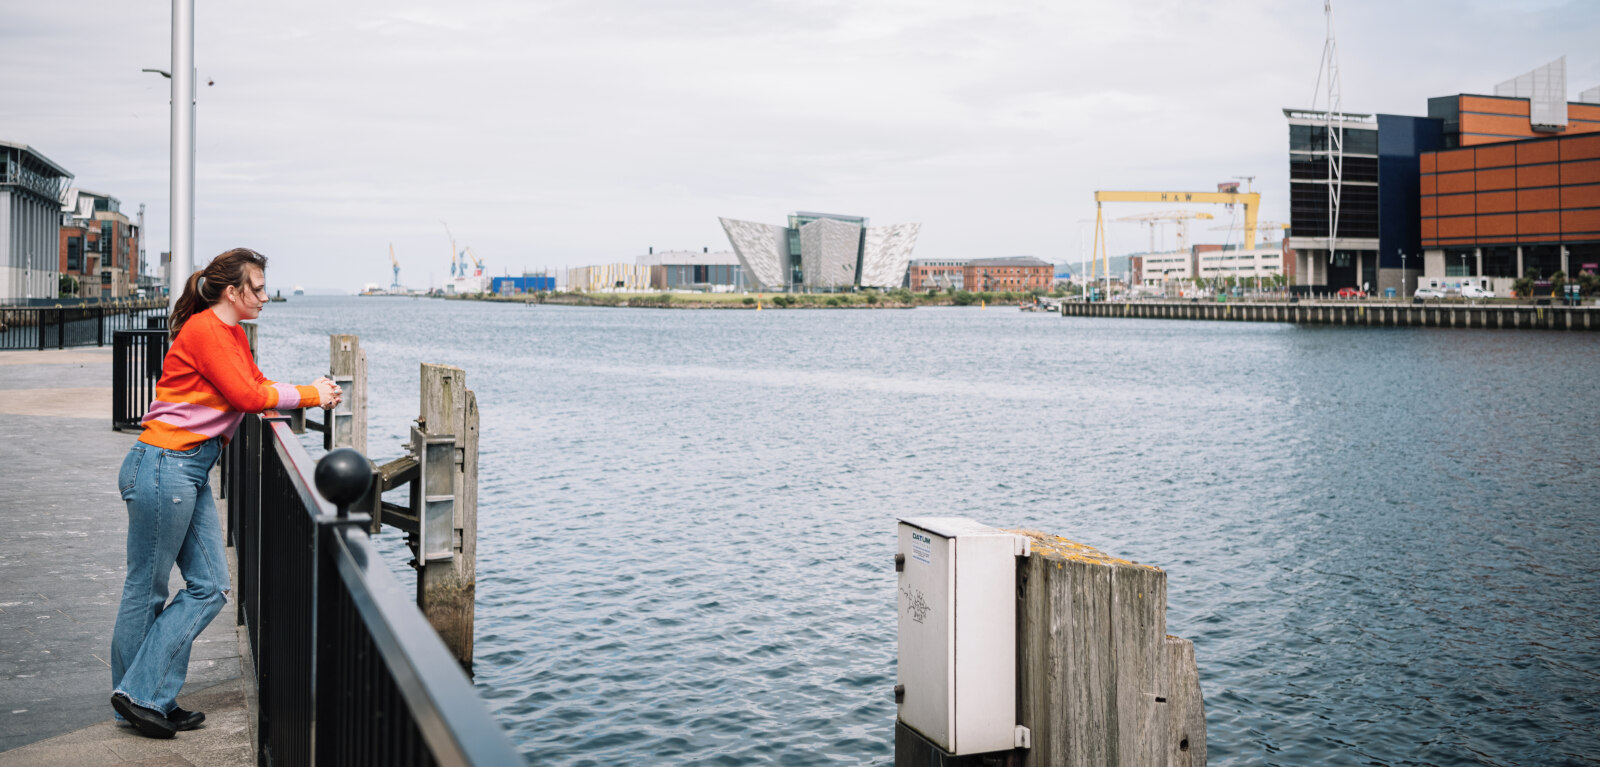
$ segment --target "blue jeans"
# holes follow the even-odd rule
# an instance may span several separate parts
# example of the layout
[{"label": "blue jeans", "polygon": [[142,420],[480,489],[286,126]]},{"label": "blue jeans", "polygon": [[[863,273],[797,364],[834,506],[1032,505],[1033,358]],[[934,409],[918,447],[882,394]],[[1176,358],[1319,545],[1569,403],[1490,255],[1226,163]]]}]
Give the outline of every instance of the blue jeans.
[{"label": "blue jeans", "polygon": [[[136,441],[121,466],[117,483],[128,509],[127,572],[112,641],[111,658],[113,692],[125,694],[134,704],[169,714],[185,681],[193,641],[223,608],[230,581],[218,515],[208,475],[220,452],[220,439],[214,438],[191,450],[175,452]],[[168,603],[168,583],[174,563],[179,567],[187,586]]]}]

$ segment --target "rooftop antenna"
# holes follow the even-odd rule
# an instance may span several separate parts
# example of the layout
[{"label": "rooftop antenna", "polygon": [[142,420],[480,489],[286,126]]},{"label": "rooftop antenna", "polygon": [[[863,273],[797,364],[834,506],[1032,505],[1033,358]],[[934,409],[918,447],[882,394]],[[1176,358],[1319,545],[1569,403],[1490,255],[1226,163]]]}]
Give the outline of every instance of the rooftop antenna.
[{"label": "rooftop antenna", "polygon": [[1324,0],[1326,23],[1326,39],[1316,87],[1312,99],[1312,105],[1314,110],[1326,81],[1325,119],[1326,155],[1328,163],[1328,223],[1327,244],[1329,264],[1333,262],[1336,242],[1342,192],[1343,126],[1341,85],[1331,0]]}]

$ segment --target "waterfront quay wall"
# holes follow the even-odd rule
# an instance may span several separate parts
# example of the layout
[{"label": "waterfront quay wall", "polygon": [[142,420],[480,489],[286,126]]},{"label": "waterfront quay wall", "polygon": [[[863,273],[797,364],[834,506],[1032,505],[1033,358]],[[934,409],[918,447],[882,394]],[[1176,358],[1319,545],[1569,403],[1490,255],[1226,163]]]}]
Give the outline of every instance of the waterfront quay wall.
[{"label": "waterfront quay wall", "polygon": [[1062,316],[1201,320],[1367,326],[1505,329],[1600,330],[1600,307],[1582,307],[1480,304],[1416,304],[1345,301],[1334,303],[1243,302],[1226,303],[1176,301],[1137,301],[1106,303],[1062,302]]}]

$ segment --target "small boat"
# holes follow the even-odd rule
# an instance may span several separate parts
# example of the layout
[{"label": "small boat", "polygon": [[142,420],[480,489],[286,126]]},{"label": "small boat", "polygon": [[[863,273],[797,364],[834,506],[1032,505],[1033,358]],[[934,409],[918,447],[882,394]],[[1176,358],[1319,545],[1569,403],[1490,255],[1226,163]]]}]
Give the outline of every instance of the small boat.
[{"label": "small boat", "polygon": [[269,298],[269,302],[285,302],[288,300],[282,296],[280,290],[275,293],[274,295]]}]

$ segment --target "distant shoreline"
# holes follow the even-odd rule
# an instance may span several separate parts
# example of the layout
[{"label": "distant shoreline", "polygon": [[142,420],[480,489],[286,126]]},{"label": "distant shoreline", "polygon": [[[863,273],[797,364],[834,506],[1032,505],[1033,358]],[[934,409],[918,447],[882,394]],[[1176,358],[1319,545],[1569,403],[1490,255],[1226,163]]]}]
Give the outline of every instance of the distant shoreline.
[{"label": "distant shoreline", "polygon": [[1033,293],[993,293],[941,292],[933,296],[901,289],[897,291],[829,294],[766,294],[660,293],[638,294],[545,293],[528,295],[504,296],[488,294],[446,297],[455,300],[476,300],[492,302],[628,308],[711,309],[740,310],[775,309],[905,309],[925,306],[1016,305],[1033,303]]}]

